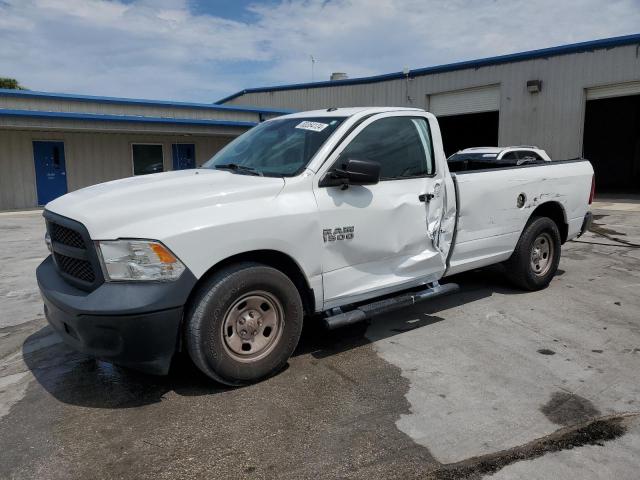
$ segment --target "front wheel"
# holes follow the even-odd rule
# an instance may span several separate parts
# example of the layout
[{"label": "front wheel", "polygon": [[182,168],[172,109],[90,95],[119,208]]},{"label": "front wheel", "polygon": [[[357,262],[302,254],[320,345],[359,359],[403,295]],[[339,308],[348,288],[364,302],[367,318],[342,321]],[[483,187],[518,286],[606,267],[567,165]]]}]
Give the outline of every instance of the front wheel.
[{"label": "front wheel", "polygon": [[211,378],[227,385],[242,385],[251,383],[269,376],[282,369],[297,345],[302,330],[303,308],[298,290],[290,279],[277,269],[261,264],[245,262],[224,269],[218,272],[202,285],[191,304],[186,317],[185,338],[187,349],[196,366]]},{"label": "front wheel", "polygon": [[508,276],[513,283],[519,287],[530,291],[539,290],[547,287],[557,270],[559,264],[561,249],[561,240],[559,231],[555,222],[547,217],[539,217],[531,220],[525,228],[511,257],[505,264]]}]

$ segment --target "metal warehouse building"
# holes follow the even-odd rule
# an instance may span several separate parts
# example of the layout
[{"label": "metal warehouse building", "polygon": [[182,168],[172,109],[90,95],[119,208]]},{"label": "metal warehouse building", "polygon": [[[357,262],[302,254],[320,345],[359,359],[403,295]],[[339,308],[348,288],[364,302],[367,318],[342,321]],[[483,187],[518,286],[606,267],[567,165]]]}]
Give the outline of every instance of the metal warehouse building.
[{"label": "metal warehouse building", "polygon": [[33,207],[44,204],[62,194],[89,185],[139,174],[194,167],[203,163],[228,142],[260,121],[283,113],[267,108],[253,108],[200,104],[70,95],[0,89],[0,210]]},{"label": "metal warehouse building", "polygon": [[471,146],[498,145],[536,145],[547,150],[553,158],[587,157],[594,164],[598,189],[640,192],[640,34],[636,34],[526,52],[363,78],[246,89],[216,103],[227,105],[252,105],[300,110],[331,107],[363,106],[413,106],[427,109],[438,116],[447,154]]}]

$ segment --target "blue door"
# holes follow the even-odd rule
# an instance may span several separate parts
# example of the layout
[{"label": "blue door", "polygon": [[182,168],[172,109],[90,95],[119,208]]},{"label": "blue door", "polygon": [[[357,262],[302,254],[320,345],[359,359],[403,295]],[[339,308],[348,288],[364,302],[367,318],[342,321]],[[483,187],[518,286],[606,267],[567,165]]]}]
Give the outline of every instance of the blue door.
[{"label": "blue door", "polygon": [[67,193],[67,186],[64,151],[64,142],[38,141],[34,141],[33,146],[37,194],[38,205],[44,205],[58,197]]},{"label": "blue door", "polygon": [[195,144],[172,144],[173,170],[191,169],[195,167]]}]

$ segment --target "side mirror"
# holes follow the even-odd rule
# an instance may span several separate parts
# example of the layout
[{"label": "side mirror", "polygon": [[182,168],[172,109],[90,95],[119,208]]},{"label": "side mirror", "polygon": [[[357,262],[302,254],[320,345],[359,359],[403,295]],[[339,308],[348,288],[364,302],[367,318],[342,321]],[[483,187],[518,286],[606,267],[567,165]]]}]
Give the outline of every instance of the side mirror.
[{"label": "side mirror", "polygon": [[370,185],[379,183],[380,173],[380,165],[378,161],[348,159],[343,165],[342,169],[334,167],[326,173],[319,183],[320,187],[340,186],[344,189],[351,185]]}]

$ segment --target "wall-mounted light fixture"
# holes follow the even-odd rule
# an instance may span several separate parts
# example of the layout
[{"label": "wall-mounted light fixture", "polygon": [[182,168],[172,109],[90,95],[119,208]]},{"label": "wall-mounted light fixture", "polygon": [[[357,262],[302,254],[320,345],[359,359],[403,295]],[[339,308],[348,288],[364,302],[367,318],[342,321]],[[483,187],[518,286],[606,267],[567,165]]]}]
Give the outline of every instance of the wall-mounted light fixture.
[{"label": "wall-mounted light fixture", "polygon": [[541,80],[528,80],[526,84],[528,92],[532,94],[537,93],[541,92],[542,82]]}]

